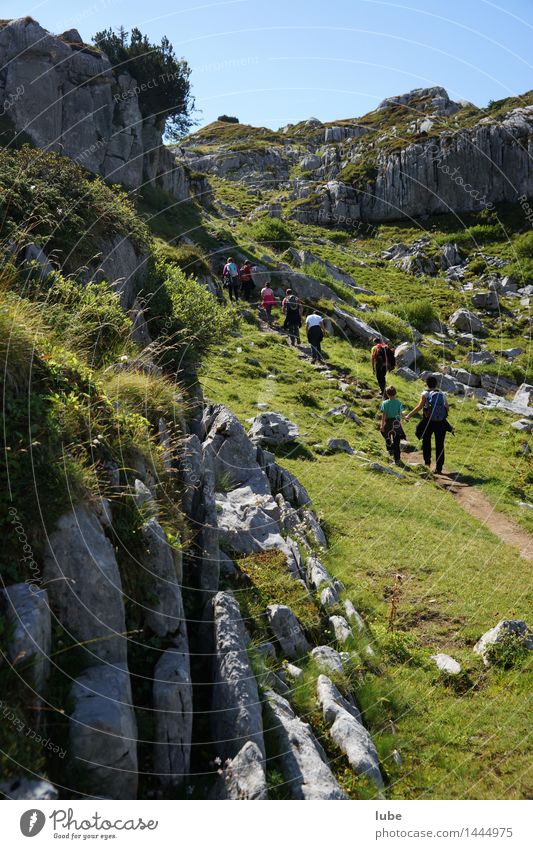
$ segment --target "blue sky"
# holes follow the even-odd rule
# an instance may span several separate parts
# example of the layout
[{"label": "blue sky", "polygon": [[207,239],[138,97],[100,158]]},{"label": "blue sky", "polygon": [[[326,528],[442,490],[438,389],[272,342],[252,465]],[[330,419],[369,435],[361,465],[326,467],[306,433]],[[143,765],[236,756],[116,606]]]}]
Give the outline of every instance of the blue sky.
[{"label": "blue sky", "polygon": [[167,34],[178,55],[183,55],[192,67],[192,81],[200,126],[225,113],[235,115],[243,122],[275,128],[313,116],[325,121],[362,115],[374,108],[383,97],[430,85],[443,85],[453,98],[463,98],[485,106],[489,100],[519,94],[533,88],[533,0],[327,0],[151,0],[77,0],[68,4],[63,0],[0,0],[0,17],[17,17],[30,14],[52,33],[76,26],[86,41],[98,30],[111,26],[138,27],[155,41]]}]

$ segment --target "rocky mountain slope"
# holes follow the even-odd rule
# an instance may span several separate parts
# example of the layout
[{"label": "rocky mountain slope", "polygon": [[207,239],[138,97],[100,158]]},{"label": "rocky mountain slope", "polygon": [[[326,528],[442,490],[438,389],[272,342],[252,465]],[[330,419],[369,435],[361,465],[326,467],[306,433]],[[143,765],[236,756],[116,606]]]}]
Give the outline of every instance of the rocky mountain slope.
[{"label": "rocky mountain slope", "polygon": [[[0,23],[1,95],[13,104],[2,115],[0,159],[0,349],[6,429],[2,455],[1,664],[0,790],[6,798],[208,798],[212,799],[527,798],[527,694],[531,662],[530,583],[532,376],[529,347],[533,249],[528,219],[530,112],[527,97],[481,109],[451,101],[440,87],[389,98],[364,118],[325,125],[314,119],[276,132],[226,123],[203,128],[171,151],[137,110],[131,77],[113,74],[106,59],[72,32],[53,37],[30,19]],[[414,406],[429,372],[449,394],[457,438],[449,447],[452,481],[476,491],[526,539],[521,553],[476,519],[417,462],[414,442],[405,443],[401,471],[387,463],[377,425],[379,401],[368,361],[369,340],[377,333],[397,345],[395,382],[404,403]],[[256,291],[269,281],[279,298],[290,284],[308,309],[320,309],[328,324],[327,365],[312,366],[305,345],[290,349],[278,320],[269,328],[253,305],[228,306],[218,284],[223,257],[252,258]],[[464,171],[486,199],[474,199],[440,166],[449,163]],[[418,220],[451,207],[454,214]]]}]

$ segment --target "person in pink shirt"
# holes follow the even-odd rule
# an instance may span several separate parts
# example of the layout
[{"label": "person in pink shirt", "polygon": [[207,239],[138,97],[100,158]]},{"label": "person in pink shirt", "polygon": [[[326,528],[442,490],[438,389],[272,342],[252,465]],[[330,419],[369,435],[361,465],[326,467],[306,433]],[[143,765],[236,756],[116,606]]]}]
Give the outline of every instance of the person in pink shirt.
[{"label": "person in pink shirt", "polygon": [[267,284],[261,291],[261,305],[267,316],[267,320],[270,324],[272,321],[272,309],[277,303],[273,290]]}]

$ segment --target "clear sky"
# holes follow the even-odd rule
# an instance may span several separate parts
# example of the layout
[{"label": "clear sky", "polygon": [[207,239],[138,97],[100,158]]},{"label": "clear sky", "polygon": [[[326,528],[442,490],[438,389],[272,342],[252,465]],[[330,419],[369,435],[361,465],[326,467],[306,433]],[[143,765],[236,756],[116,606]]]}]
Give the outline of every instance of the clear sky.
[{"label": "clear sky", "polygon": [[18,17],[29,14],[50,31],[58,33],[76,26],[86,42],[100,29],[137,26],[154,41],[166,34],[180,56],[185,56],[192,68],[192,81],[200,126],[224,113],[235,115],[243,122],[275,128],[313,116],[325,121],[359,116],[373,109],[384,97],[431,85],[444,85],[452,98],[464,98],[478,105],[533,89],[533,0],[323,0],[108,0],[0,0],[0,18]]}]

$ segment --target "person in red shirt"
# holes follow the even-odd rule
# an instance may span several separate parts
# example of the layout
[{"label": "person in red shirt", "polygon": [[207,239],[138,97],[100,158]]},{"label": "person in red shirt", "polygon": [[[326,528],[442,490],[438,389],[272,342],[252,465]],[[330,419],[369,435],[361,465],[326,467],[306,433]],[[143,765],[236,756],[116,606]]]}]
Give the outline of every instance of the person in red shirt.
[{"label": "person in red shirt", "polygon": [[252,301],[255,288],[252,276],[252,263],[247,259],[239,270],[239,275],[242,287],[242,291],[244,298],[250,302]]},{"label": "person in red shirt", "polygon": [[271,287],[268,285],[261,290],[261,304],[262,308],[266,314],[268,323],[272,323],[272,309],[277,303],[274,293]]}]

